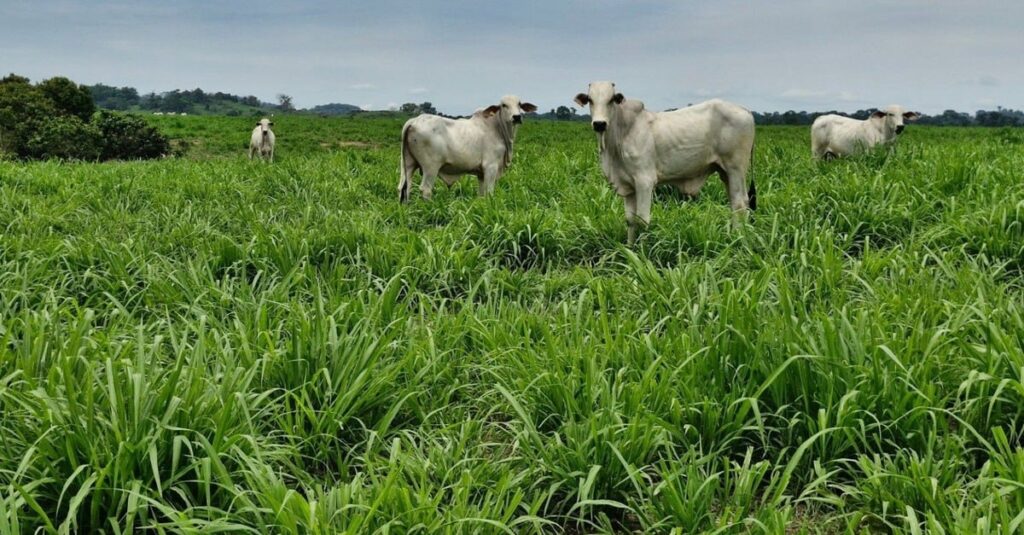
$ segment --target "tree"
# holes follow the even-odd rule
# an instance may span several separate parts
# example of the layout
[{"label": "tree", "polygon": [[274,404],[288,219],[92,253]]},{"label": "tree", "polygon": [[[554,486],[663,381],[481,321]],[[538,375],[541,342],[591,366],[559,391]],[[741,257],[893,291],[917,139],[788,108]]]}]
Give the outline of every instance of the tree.
[{"label": "tree", "polygon": [[59,113],[77,117],[84,122],[88,122],[95,111],[95,105],[87,87],[78,85],[65,77],[54,77],[40,83],[37,87],[53,104]]},{"label": "tree", "polygon": [[16,84],[29,85],[31,81],[27,78],[11,73],[0,80],[0,84]]},{"label": "tree", "polygon": [[278,108],[282,111],[294,111],[295,109],[293,105],[292,98],[291,96],[284,94],[277,94],[278,104]]},{"label": "tree", "polygon": [[400,106],[399,111],[406,114],[415,114],[419,111],[419,107],[414,103],[405,103]]},{"label": "tree", "polygon": [[37,87],[22,81],[28,79],[13,80],[14,75],[10,75],[0,85],[0,151],[12,153],[20,157],[28,157],[27,144],[33,133],[50,117],[58,114],[52,103]]},{"label": "tree", "polygon": [[420,113],[433,114],[437,114],[437,111],[430,102],[424,102],[419,104],[418,108]]},{"label": "tree", "polygon": [[555,118],[558,120],[572,120],[576,113],[576,110],[563,105],[558,107],[554,112]]}]

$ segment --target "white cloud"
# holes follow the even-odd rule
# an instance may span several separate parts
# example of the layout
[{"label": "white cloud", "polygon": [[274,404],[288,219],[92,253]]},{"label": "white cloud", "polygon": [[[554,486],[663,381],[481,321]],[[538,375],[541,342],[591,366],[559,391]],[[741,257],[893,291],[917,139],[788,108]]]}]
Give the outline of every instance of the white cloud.
[{"label": "white cloud", "polygon": [[411,94],[423,94],[429,92],[429,89],[425,87],[414,87],[409,90],[410,95]]},{"label": "white cloud", "polygon": [[799,100],[808,99],[816,99],[827,96],[828,92],[824,91],[812,90],[800,88],[791,88],[782,92],[779,96],[785,99],[795,99]]},{"label": "white cloud", "polygon": [[376,85],[369,83],[358,83],[349,85],[349,89],[362,91],[363,90],[371,90],[376,88]]}]

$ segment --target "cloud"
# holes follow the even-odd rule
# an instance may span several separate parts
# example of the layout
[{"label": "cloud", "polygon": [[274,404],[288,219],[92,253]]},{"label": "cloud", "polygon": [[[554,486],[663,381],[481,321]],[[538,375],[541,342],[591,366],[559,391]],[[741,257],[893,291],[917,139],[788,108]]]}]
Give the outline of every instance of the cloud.
[{"label": "cloud", "polygon": [[349,85],[349,89],[360,91],[371,90],[376,89],[376,85],[371,83],[357,83]]},{"label": "cloud", "polygon": [[429,89],[425,87],[416,87],[409,89],[409,93],[412,94],[424,94],[429,92]]},{"label": "cloud", "polygon": [[978,85],[989,87],[995,87],[1000,85],[1000,81],[993,76],[989,75],[982,75],[977,80]]},{"label": "cloud", "polygon": [[826,96],[829,94],[824,91],[804,89],[802,88],[789,88],[778,95],[784,99],[800,100],[811,99],[818,99]]}]

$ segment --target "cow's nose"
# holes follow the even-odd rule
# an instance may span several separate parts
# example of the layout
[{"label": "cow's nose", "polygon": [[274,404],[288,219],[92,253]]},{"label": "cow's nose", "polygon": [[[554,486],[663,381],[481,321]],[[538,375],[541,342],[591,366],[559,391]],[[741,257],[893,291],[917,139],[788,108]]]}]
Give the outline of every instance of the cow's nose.
[{"label": "cow's nose", "polygon": [[512,120],[513,118],[513,122],[518,124],[522,122],[522,116],[520,115],[513,115]]},{"label": "cow's nose", "polygon": [[592,123],[593,129],[597,132],[603,132],[606,130],[607,124],[605,121],[595,121]]},{"label": "cow's nose", "polygon": [[905,127],[904,125],[898,125],[896,128],[896,132],[897,134],[901,134],[903,131]]}]

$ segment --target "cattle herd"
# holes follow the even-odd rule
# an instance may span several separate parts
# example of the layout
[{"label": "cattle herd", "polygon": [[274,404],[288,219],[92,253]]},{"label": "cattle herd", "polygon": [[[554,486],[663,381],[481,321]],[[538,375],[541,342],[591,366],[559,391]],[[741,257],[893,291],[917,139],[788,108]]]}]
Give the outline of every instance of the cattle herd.
[{"label": "cattle herd", "polygon": [[[725,184],[735,221],[756,208],[756,188],[751,175],[749,190],[745,184],[751,172],[755,132],[753,114],[741,106],[718,99],[670,111],[656,112],[646,110],[642,101],[627,98],[610,82],[593,82],[573,99],[580,107],[589,106],[592,128],[597,133],[601,167],[608,182],[624,200],[629,244],[635,241],[638,228],[649,224],[654,188],[659,184],[671,184],[686,196],[696,196],[708,177],[715,172]],[[398,190],[400,202],[408,202],[413,175],[418,170],[422,176],[420,190],[423,199],[430,199],[438,175],[449,187],[465,174],[477,176],[479,196],[490,194],[512,159],[514,141],[524,113],[534,112],[537,107],[509,94],[497,104],[479,110],[467,119],[453,119],[426,114],[407,120],[401,131],[402,149]],[[920,115],[895,105],[873,113],[866,121],[835,115],[818,116],[811,128],[813,158],[828,159],[856,154],[879,144],[891,143],[904,129],[904,121],[915,121]],[[249,156],[273,160],[275,138],[270,120],[261,119],[252,133]]]}]

